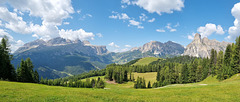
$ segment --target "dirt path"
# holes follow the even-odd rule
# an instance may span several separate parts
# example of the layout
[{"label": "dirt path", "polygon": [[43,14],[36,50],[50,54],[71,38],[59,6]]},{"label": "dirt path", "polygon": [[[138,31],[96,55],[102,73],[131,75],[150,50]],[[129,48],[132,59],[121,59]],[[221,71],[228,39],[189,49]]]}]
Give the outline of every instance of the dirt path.
[{"label": "dirt path", "polygon": [[106,81],[106,83],[113,84],[118,84],[114,81]]}]

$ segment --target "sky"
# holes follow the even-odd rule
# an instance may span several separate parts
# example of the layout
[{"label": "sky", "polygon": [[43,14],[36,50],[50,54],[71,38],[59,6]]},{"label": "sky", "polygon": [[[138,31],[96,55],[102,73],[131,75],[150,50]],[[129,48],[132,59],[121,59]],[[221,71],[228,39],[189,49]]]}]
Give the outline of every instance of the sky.
[{"label": "sky", "polygon": [[240,0],[0,0],[0,40],[5,34],[9,39],[12,52],[27,43],[38,39],[42,39],[46,41],[52,38],[59,37],[72,40],[80,39],[81,40],[89,40],[94,45],[106,45],[109,51],[118,52],[127,51],[134,47],[138,47],[150,41],[158,41],[163,42],[172,41],[180,44],[186,47],[193,39],[195,33],[200,33],[202,37],[206,37],[220,41],[234,42],[235,38],[240,35]]}]

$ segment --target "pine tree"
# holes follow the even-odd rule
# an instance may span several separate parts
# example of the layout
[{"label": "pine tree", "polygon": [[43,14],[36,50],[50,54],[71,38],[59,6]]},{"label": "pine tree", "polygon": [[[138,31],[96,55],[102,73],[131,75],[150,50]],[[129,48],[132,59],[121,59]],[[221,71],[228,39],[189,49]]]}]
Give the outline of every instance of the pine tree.
[{"label": "pine tree", "polygon": [[224,60],[223,55],[223,51],[219,51],[217,58],[217,62],[216,69],[215,71],[217,75],[217,79],[223,79],[219,77],[222,76],[220,74],[224,73],[222,72],[223,70],[223,66]]},{"label": "pine tree", "polygon": [[151,84],[149,80],[148,85],[147,89],[148,88],[151,88]]},{"label": "pine tree", "polygon": [[7,80],[16,81],[16,73],[15,69],[11,63],[12,57],[12,55],[10,55],[10,51],[11,52],[9,48],[10,46],[9,41],[8,43],[8,38],[5,36],[4,36],[1,41],[0,48],[0,78],[3,78],[1,79]]},{"label": "pine tree", "polygon": [[233,53],[232,51],[233,54],[232,59],[232,69],[234,73],[233,74],[239,73],[240,71],[240,36],[236,38],[236,43],[233,49],[232,48]]}]

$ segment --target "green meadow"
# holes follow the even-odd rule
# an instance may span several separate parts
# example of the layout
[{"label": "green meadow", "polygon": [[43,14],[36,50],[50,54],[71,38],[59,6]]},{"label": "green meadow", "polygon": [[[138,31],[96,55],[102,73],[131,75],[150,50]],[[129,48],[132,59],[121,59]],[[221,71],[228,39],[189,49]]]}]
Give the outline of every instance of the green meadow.
[{"label": "green meadow", "polygon": [[[110,83],[106,83],[106,89],[78,88],[74,88],[55,86],[50,86],[38,84],[28,83],[11,82],[5,81],[0,81],[0,101],[6,102],[13,101],[20,101],[24,102],[29,101],[39,102],[37,101],[54,102],[68,101],[73,102],[82,101],[95,102],[118,101],[124,102],[133,101],[145,102],[144,101],[154,102],[158,101],[165,102],[179,101],[183,102],[196,101],[200,102],[209,101],[209,102],[230,101],[236,102],[240,100],[240,75],[238,74],[233,76],[229,79],[220,82],[214,77],[209,77],[203,81],[198,83],[184,84],[175,84],[157,88],[149,89],[134,89],[133,86],[134,83],[130,82],[122,84]],[[135,73],[134,76],[145,76],[146,80],[153,80],[153,77],[151,78],[146,77],[149,74],[155,74],[153,73]]]}]

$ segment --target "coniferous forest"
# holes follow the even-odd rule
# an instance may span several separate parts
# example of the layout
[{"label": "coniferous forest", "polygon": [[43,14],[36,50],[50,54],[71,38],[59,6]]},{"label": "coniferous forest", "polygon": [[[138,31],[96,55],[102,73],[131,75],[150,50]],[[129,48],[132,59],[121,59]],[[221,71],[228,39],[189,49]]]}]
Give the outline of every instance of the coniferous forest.
[{"label": "coniferous forest", "polygon": [[144,78],[137,78],[137,80],[133,80],[132,73],[133,72],[143,73],[148,72],[157,72],[157,76],[156,78],[157,82],[153,83],[152,87],[159,87],[171,84],[177,84],[194,83],[199,82],[203,80],[209,76],[217,76],[218,81],[224,80],[240,72],[240,37],[236,38],[236,43],[231,44],[233,45],[228,45],[225,51],[226,52],[221,51],[217,52],[216,50],[212,49],[211,52],[211,57],[209,58],[200,58],[185,56],[181,56],[172,58],[168,58],[165,60],[156,61],[151,63],[151,64],[143,66],[135,66],[127,64],[123,65],[112,64],[107,66],[106,69],[106,73],[105,78],[109,80],[113,80],[118,83],[121,83],[129,81],[135,81],[134,88],[147,88]]}]

